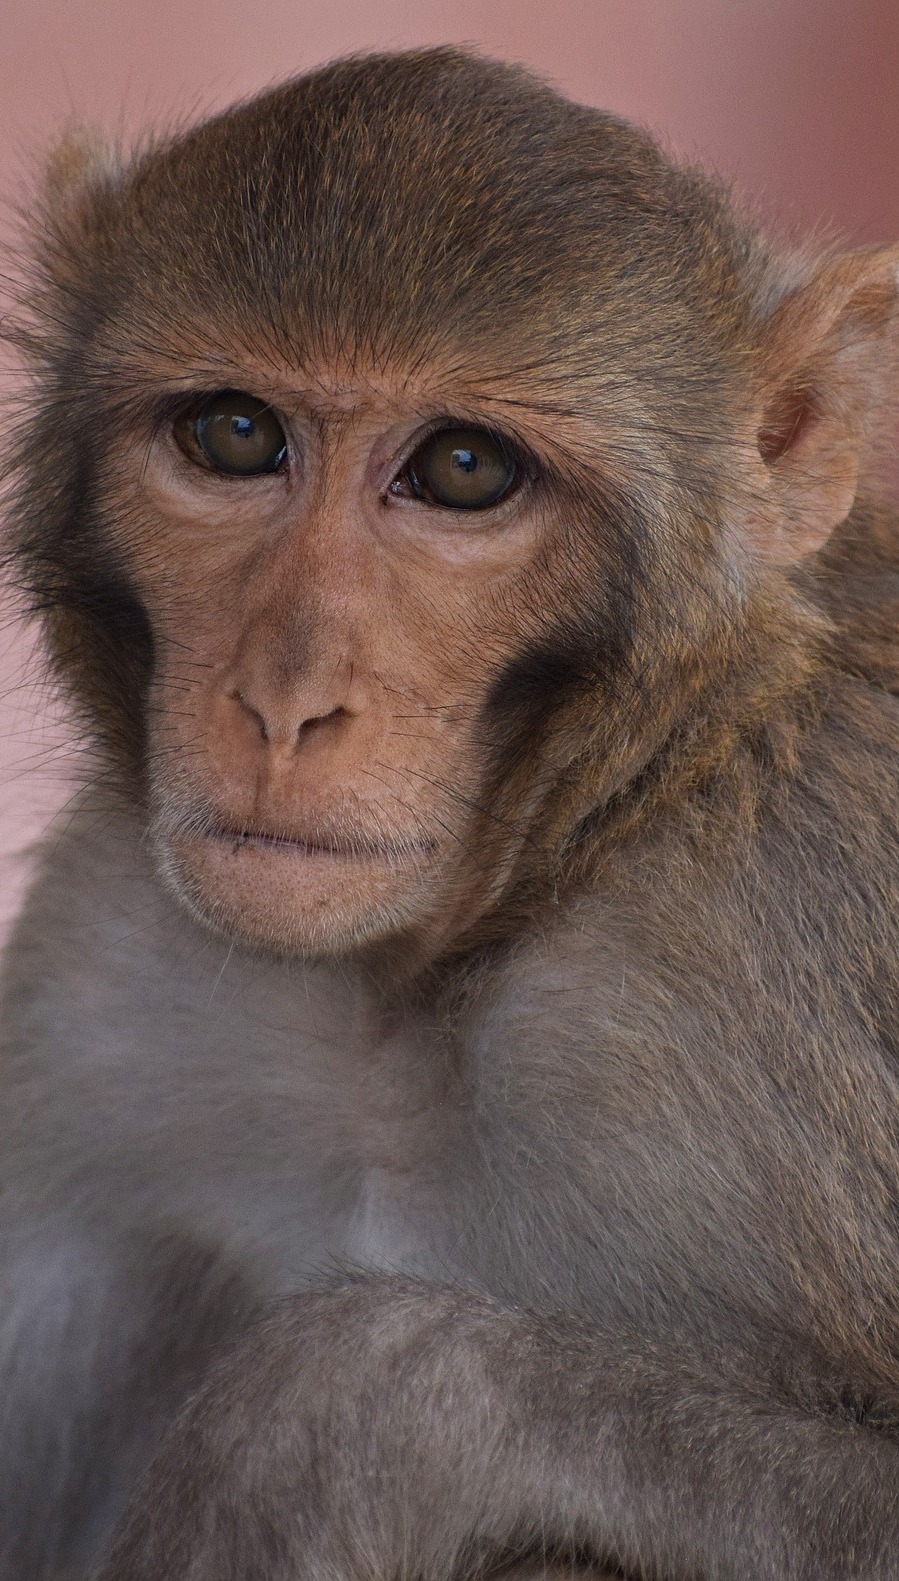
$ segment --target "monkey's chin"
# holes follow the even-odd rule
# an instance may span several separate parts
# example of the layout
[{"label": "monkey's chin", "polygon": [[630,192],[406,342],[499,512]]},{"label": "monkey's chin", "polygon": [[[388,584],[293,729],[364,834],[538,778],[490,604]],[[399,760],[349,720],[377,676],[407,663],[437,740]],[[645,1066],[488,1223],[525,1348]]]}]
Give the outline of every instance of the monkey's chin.
[{"label": "monkey's chin", "polygon": [[276,953],[312,958],[345,955],[409,929],[429,909],[427,901],[432,891],[431,854],[424,846],[407,850],[337,849],[270,837],[178,833],[157,839],[156,848],[163,876],[192,914],[216,931]]}]

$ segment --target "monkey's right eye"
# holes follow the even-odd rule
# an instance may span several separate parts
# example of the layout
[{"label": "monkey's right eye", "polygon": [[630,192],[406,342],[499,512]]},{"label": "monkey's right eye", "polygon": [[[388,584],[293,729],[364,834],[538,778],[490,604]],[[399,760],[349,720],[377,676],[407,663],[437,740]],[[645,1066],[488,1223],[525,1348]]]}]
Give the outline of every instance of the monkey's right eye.
[{"label": "monkey's right eye", "polygon": [[283,429],[269,406],[251,395],[236,391],[224,391],[209,398],[198,409],[194,407],[176,420],[174,430],[176,441],[187,456],[201,465],[234,476],[253,476],[275,472],[282,466],[287,454],[287,442]]}]

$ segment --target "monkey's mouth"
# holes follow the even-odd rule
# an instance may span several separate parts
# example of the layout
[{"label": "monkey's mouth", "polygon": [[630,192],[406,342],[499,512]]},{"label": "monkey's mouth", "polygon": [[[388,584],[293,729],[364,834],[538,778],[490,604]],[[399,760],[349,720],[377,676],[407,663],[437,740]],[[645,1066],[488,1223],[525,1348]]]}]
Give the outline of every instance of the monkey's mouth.
[{"label": "monkey's mouth", "polygon": [[378,840],[355,832],[343,836],[287,834],[251,828],[235,828],[225,825],[205,832],[207,837],[230,849],[235,856],[253,850],[285,854],[300,857],[323,858],[346,862],[359,861],[384,861],[392,863],[425,860],[433,851],[435,842],[418,839]]},{"label": "monkey's mouth", "polygon": [[207,806],[163,811],[151,835],[159,873],[195,917],[227,936],[316,958],[392,933],[419,912],[441,881],[441,844],[424,829],[378,829],[374,816],[366,821],[364,809],[337,809],[331,817],[310,815],[305,828],[274,816],[268,825]]}]

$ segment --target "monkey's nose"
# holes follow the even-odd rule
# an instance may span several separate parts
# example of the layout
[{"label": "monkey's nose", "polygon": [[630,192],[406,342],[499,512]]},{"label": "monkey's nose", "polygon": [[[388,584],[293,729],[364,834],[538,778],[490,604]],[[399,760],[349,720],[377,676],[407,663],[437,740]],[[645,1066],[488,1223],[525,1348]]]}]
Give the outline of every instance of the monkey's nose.
[{"label": "monkey's nose", "polygon": [[312,735],[327,729],[336,727],[349,720],[351,714],[344,704],[317,707],[308,700],[305,704],[299,699],[264,700],[258,697],[251,697],[236,687],[229,695],[244,715],[253,721],[263,742],[275,745],[295,745]]}]

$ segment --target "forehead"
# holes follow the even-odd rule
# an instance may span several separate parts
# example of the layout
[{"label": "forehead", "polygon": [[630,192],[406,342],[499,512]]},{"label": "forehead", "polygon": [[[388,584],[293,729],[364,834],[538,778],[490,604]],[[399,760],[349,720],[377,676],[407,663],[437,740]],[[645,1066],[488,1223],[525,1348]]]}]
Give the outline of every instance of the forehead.
[{"label": "forehead", "polygon": [[460,353],[489,358],[491,344],[505,335],[561,344],[591,314],[613,319],[612,304],[650,279],[656,262],[656,290],[676,301],[677,259],[684,251],[683,215],[678,212],[678,175],[645,136],[611,117],[569,103],[521,73],[449,51],[344,64],[286,85],[149,154],[131,175],[121,211],[116,263],[123,292],[143,301],[162,294],[219,324],[252,322],[256,335],[266,317],[303,354],[363,351],[402,358],[433,357],[438,337]]}]

